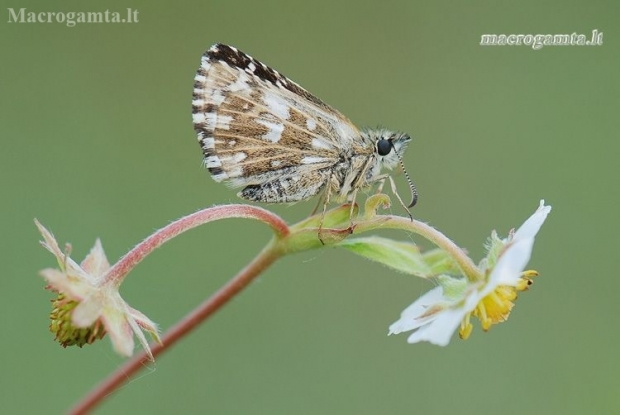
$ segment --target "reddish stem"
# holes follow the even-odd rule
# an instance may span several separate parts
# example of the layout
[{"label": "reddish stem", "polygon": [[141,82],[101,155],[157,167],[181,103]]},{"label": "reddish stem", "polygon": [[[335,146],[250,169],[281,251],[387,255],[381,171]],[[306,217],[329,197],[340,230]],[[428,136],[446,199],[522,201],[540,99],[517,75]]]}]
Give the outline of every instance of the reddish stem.
[{"label": "reddish stem", "polygon": [[[172,346],[201,323],[217,311],[281,256],[280,252],[274,249],[274,245],[270,245],[264,250],[249,264],[215,293],[168,331],[162,338],[162,343],[153,345],[151,349],[153,357],[161,354]],[[85,414],[93,409],[114,391],[131,379],[134,374],[151,361],[146,352],[142,352],[130,359],[96,387],[68,412],[74,415]]]},{"label": "reddish stem", "polygon": [[203,224],[214,221],[227,218],[248,218],[258,220],[270,226],[279,238],[289,235],[289,229],[286,223],[278,216],[262,208],[249,205],[233,204],[207,208],[181,218],[155,232],[137,245],[110,268],[105,277],[107,282],[114,282],[117,286],[121,283],[124,277],[142,260],[154,250],[169,240],[186,231]]}]

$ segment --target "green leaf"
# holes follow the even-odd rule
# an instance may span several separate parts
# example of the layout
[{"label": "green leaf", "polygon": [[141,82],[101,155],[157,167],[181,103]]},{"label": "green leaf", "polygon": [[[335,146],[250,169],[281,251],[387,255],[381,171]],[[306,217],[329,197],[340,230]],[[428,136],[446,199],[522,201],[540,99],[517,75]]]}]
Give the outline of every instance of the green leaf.
[{"label": "green leaf", "polygon": [[434,276],[445,274],[452,275],[461,275],[462,273],[454,259],[444,251],[438,248],[424,252],[422,255],[424,261],[431,269],[431,274]]},{"label": "green leaf", "polygon": [[428,278],[435,275],[432,267],[427,264],[417,245],[409,242],[402,242],[376,236],[360,238],[352,238],[344,240],[336,245],[373,261],[378,262],[398,271],[424,278]]}]

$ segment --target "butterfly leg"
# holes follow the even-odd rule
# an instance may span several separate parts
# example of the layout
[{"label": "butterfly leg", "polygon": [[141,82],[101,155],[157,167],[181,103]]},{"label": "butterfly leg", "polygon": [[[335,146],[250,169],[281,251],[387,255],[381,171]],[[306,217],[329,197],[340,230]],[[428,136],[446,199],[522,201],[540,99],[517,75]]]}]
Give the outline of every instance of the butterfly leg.
[{"label": "butterfly leg", "polygon": [[376,194],[381,194],[383,190],[383,187],[385,183],[385,177],[384,177],[378,180],[377,179],[378,185],[376,190]]},{"label": "butterfly leg", "polygon": [[392,192],[397,198],[402,207],[404,208],[408,215],[411,221],[413,221],[413,217],[409,209],[405,203],[403,201],[397,191],[395,182],[394,181],[392,177],[388,175],[387,178],[389,179]]},{"label": "butterfly leg", "polygon": [[353,219],[354,210],[355,206],[355,202],[358,190],[357,187],[351,194],[350,201],[351,205],[350,206],[350,213],[349,217],[350,221],[350,225],[349,229],[352,231],[354,226]]},{"label": "butterfly leg", "polygon": [[[324,221],[328,205],[331,199],[332,194],[335,190],[339,188],[339,183],[335,175],[333,173],[327,182],[326,187],[324,193],[323,208],[319,224],[318,233],[318,238],[324,246],[326,240],[323,236],[327,233],[323,231]],[[335,237],[340,239],[343,234],[351,234],[353,230],[353,225],[352,220],[354,204],[352,203],[350,213],[351,223],[349,227],[345,229],[333,229],[329,232],[335,234],[328,236],[332,239]]]},{"label": "butterfly leg", "polygon": [[413,217],[408,207],[403,201],[397,191],[396,185],[393,178],[388,174],[384,174],[375,178],[374,182],[379,182],[378,189],[377,193],[381,193],[384,184],[386,179],[388,179],[390,183],[391,190],[392,192],[408,215],[413,222]]},{"label": "butterfly leg", "polygon": [[[324,220],[326,213],[327,207],[329,203],[332,190],[332,176],[331,176],[327,183],[325,190],[319,201],[323,200],[323,207],[319,223],[318,232],[318,239],[320,240],[321,244],[325,245],[323,238],[323,228]],[[315,210],[315,212],[318,208],[318,203]]]},{"label": "butterfly leg", "polygon": [[311,213],[310,216],[313,216],[318,212],[319,208],[323,203],[325,199],[326,191],[322,192],[318,199],[317,203]]}]

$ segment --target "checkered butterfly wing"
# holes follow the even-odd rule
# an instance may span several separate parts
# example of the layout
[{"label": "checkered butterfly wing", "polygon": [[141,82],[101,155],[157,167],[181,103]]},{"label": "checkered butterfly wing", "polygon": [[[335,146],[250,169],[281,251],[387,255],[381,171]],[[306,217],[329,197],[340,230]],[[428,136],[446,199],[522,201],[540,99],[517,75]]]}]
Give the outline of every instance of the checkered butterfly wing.
[{"label": "checkered butterfly wing", "polygon": [[195,77],[193,100],[193,121],[204,156],[205,163],[215,181],[222,181],[233,187],[246,186],[238,195],[242,198],[267,202],[281,202],[301,200],[317,194],[329,179],[333,166],[339,162],[343,149],[352,148],[361,133],[346,117],[279,73],[231,46],[216,44],[203,55],[200,67]]}]

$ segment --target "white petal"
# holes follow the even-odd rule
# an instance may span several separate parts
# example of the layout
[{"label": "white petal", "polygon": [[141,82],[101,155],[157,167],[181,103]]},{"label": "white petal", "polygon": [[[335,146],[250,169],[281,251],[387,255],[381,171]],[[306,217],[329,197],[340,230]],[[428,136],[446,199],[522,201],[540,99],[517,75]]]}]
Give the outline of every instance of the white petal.
[{"label": "white petal", "polygon": [[544,200],[541,200],[539,207],[533,215],[525,221],[521,227],[516,231],[514,235],[514,239],[527,238],[534,238],[540,229],[550,211],[551,211],[551,206],[544,206]]},{"label": "white petal", "polygon": [[40,274],[53,289],[54,290],[65,295],[68,299],[80,301],[89,296],[93,291],[93,287],[90,282],[79,277],[69,276],[65,273],[57,269],[48,268],[40,271]]},{"label": "white petal", "polygon": [[100,240],[98,237],[93,247],[89,253],[83,261],[82,260],[81,266],[86,272],[96,277],[102,276],[110,267],[110,265],[107,259]]},{"label": "white petal", "polygon": [[525,238],[523,239],[516,239],[510,244],[506,250],[500,257],[489,278],[489,282],[485,288],[485,295],[494,290],[499,285],[505,285],[514,286],[519,282],[521,274],[524,270],[530,258],[534,242],[534,238]]},{"label": "white petal", "polygon": [[433,344],[441,346],[446,346],[449,342],[454,332],[467,313],[471,312],[477,305],[479,301],[483,298],[485,294],[478,290],[476,286],[472,286],[465,300],[458,305],[438,313],[436,318],[431,322],[412,333],[408,339],[408,343],[416,343],[422,341],[427,341]]},{"label": "white petal", "polygon": [[39,222],[35,218],[35,223],[45,240],[40,243],[49,251],[55,255],[60,268],[65,271],[69,275],[73,275],[88,281],[92,280],[91,276],[86,273],[80,266],[60,249],[53,235]]},{"label": "white petal", "polygon": [[128,306],[127,307],[130,315],[136,322],[140,328],[145,330],[152,334],[159,342],[158,333],[158,327],[156,323],[151,320],[145,315],[139,311]]},{"label": "white petal", "polygon": [[101,315],[103,309],[103,305],[99,298],[94,298],[91,296],[81,301],[75,308],[72,313],[72,321],[75,326],[84,328],[92,325]]},{"label": "white petal", "polygon": [[[151,361],[154,361],[154,357],[151,350],[147,340],[143,332],[140,328],[136,321],[135,321],[131,315],[127,315],[127,321],[129,325],[138,339],[148,356]],[[133,348],[133,340],[132,342],[132,350]]]},{"label": "white petal", "polygon": [[[467,313],[472,312],[481,300],[500,285],[516,285],[531,256],[535,236],[540,229],[552,207],[543,205],[545,200],[541,200],[539,208],[517,231],[507,247],[498,260],[485,286],[473,284],[468,287],[468,292],[462,300],[457,302],[445,297],[442,287],[436,287],[417,300],[401,313],[401,318],[390,326],[389,335],[416,329],[408,338],[408,343],[414,343],[425,341],[441,346],[446,346],[457,328]],[[426,315],[431,307],[436,307],[437,311],[431,315]]]},{"label": "white petal", "polygon": [[109,308],[101,315],[104,325],[116,352],[124,356],[128,357],[132,355],[134,347],[133,331],[127,319],[126,311],[113,308]]},{"label": "white petal", "polygon": [[388,335],[402,333],[400,332],[409,331],[419,327],[433,320],[437,315],[428,316],[421,318],[428,310],[431,307],[443,300],[443,288],[439,286],[434,288],[419,298],[402,312],[399,320],[390,325]]},{"label": "white petal", "polygon": [[452,309],[448,309],[440,313],[437,318],[428,324],[421,327],[409,336],[408,343],[416,343],[422,341],[427,341],[433,344],[441,346],[446,346],[449,342],[454,332],[457,328],[464,317],[466,313],[463,308],[456,308]]},{"label": "white petal", "polygon": [[39,221],[35,219],[35,224],[45,240],[41,242],[44,247],[53,254],[60,260],[64,258],[64,253],[60,249],[54,237],[49,230],[42,225]]}]

